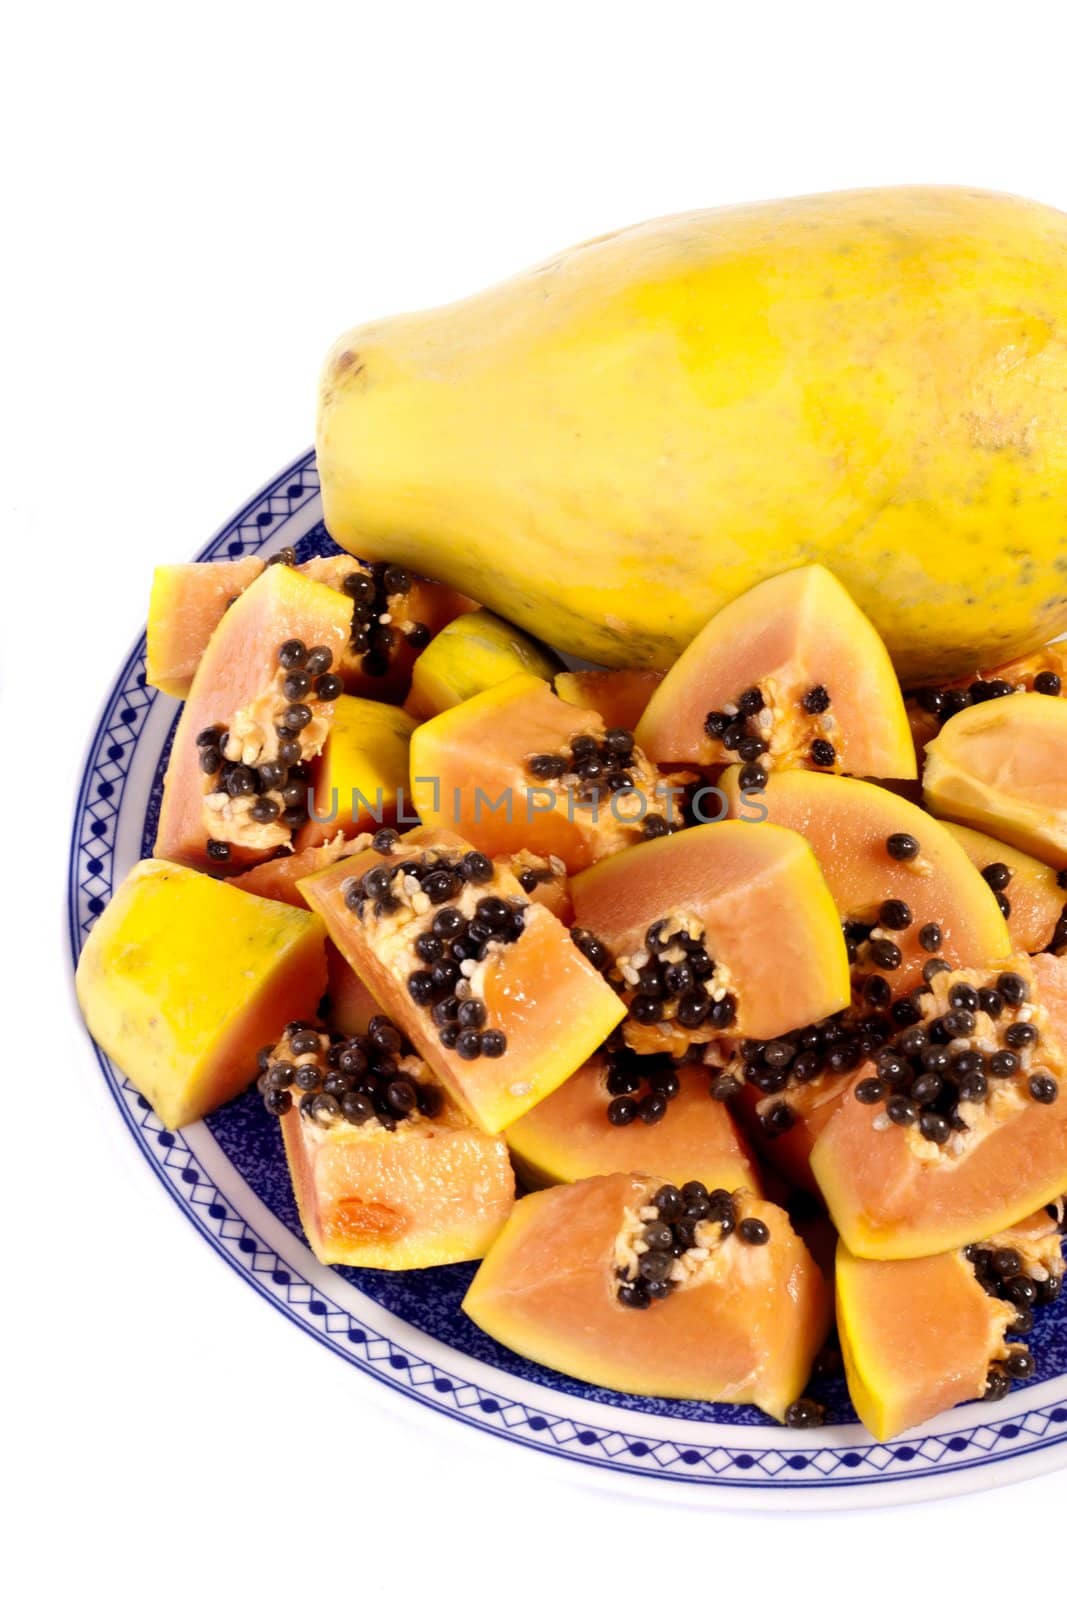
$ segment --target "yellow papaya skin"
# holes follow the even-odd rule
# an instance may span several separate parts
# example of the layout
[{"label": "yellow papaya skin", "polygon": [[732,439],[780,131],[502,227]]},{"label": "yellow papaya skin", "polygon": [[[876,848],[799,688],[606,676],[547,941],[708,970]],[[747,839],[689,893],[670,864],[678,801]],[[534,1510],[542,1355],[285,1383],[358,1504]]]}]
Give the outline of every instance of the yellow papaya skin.
[{"label": "yellow papaya skin", "polygon": [[375,322],[345,334],[330,351],[321,382],[317,441],[326,523],[341,544],[446,580],[547,642],[608,665],[667,668],[713,612],[769,575],[814,561],[826,564],[877,626],[904,681],[942,680],[1041,645],[1067,623],[1067,410],[1067,216],[1031,201],[971,189],[909,187],[804,197],[667,217],[590,242],[454,306]]},{"label": "yellow papaya skin", "polygon": [[560,660],[534,640],[482,608],[461,615],[445,626],[416,660],[406,710],[417,719],[426,720],[523,671],[551,682],[560,667]]},{"label": "yellow papaya skin", "polygon": [[180,865],[150,859],[139,862],[120,885],[95,924],[83,948],[76,973],[77,998],[91,1036],[146,1097],[168,1129],[181,1127],[202,1117],[245,1089],[257,1074],[257,1050],[273,1043],[293,1016],[313,1015],[326,983],[325,929],[319,918],[302,909],[256,897]]}]

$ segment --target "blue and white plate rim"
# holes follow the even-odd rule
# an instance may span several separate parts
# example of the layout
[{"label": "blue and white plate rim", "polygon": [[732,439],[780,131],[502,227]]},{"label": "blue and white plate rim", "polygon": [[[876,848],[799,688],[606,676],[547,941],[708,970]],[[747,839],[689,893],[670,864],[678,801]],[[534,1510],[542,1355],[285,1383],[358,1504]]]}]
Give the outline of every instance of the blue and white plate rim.
[{"label": "blue and white plate rim", "polygon": [[[506,1374],[408,1325],[314,1259],[302,1240],[274,1216],[235,1169],[204,1124],[168,1134],[128,1080],[93,1046],[111,1098],[152,1171],[208,1244],[263,1298],[298,1327],[384,1387],[381,1395],[420,1402],[427,1420],[460,1421],[487,1438],[521,1444],[592,1484],[607,1470],[614,1487],[673,1501],[745,1509],[832,1509],[923,1500],[1004,1484],[1067,1465],[1067,1372],[1018,1392],[993,1406],[975,1402],[883,1446],[854,1424],[789,1434],[772,1425],[736,1427],[626,1411]],[[140,856],[148,788],[174,710],[143,685],[144,635],[124,660],[89,740],[75,804],[68,876],[68,921],[73,961],[113,882]],[[322,520],[313,451],[307,451],[271,479],[208,541],[196,559],[220,559],[294,543]]]}]

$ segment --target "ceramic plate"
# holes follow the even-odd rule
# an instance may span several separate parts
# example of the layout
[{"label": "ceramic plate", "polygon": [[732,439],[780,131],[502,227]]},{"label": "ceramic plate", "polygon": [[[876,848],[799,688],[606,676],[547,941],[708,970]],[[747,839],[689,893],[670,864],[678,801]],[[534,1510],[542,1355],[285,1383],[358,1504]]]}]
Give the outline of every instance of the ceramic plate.
[{"label": "ceramic plate", "polygon": [[[265,1301],[348,1364],[412,1403],[464,1425],[641,1492],[744,1506],[797,1505],[811,1509],[930,1498],[1032,1475],[1067,1462],[1067,1297],[1039,1316],[1032,1342],[1038,1376],[995,1405],[970,1403],[887,1445],[875,1443],[855,1419],[840,1379],[813,1388],[827,1406],[827,1425],[811,1432],[786,1431],[751,1408],[642,1399],[580,1384],[519,1358],[496,1344],[464,1317],[459,1305],[474,1268],[467,1265],[394,1274],[319,1266],[305,1245],[292,1198],[277,1123],[263,1112],[255,1090],[180,1134],[166,1131],[133,1086],[97,1051],[100,1068],[126,1127],[168,1194],[202,1236]],[[76,803],[69,867],[69,925],[73,958],[118,881],[153,844],[162,778],[179,705],[145,686],[143,635],[121,666],[90,742]],[[334,549],[323,525],[313,453],[307,453],[269,482],[201,551],[199,559],[226,559],[294,544],[301,559]]]}]

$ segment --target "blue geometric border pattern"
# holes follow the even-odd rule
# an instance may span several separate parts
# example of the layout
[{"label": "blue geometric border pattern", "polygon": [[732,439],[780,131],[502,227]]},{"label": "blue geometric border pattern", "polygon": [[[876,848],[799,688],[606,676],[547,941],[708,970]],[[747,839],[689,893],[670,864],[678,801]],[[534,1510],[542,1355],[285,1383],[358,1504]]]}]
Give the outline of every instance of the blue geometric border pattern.
[{"label": "blue geometric border pattern", "polygon": [[[543,1408],[453,1372],[389,1337],[331,1297],[280,1256],[216,1185],[182,1133],[168,1133],[135,1088],[96,1050],[108,1087],[133,1137],[164,1187],[208,1242],[260,1294],[308,1334],[389,1387],[476,1428],[562,1458],[671,1483],[792,1489],[929,1479],[1027,1455],[1067,1441],[1067,1404],[1060,1402],[1023,1410],[1005,1420],[942,1430],[888,1446],[868,1440],[832,1447],[783,1430],[781,1448],[745,1448],[717,1443],[715,1424],[707,1425],[708,1442],[675,1442],[627,1425],[641,1413],[621,1412],[619,1426],[594,1425],[556,1408],[568,1400],[567,1393],[545,1390],[555,1404]],[[85,937],[113,890],[116,833],[133,757],[155,693],[145,686],[143,635],[123,664],[91,742],[75,805],[68,879],[68,909],[72,956],[76,963]],[[306,453],[275,478],[206,544],[198,559],[227,559],[285,541],[286,525],[306,511],[319,494],[313,452]]]}]

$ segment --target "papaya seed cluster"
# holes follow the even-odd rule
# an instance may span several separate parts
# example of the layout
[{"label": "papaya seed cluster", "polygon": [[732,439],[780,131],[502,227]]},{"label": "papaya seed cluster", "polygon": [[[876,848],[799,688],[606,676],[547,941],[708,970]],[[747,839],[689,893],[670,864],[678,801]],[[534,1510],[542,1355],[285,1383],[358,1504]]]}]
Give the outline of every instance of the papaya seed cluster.
[{"label": "papaya seed cluster", "polygon": [[373,1122],[392,1133],[400,1123],[419,1118],[438,1118],[444,1106],[444,1094],[413,1055],[409,1043],[384,1014],[370,1019],[365,1033],[345,1036],[320,1030],[319,1025],[298,1020],[289,1024],[277,1046],[259,1052],[257,1085],[266,1111],[279,1118],[297,1106],[301,1115],[323,1129],[344,1122],[357,1127]]},{"label": "papaya seed cluster", "polygon": [[[711,740],[719,745],[726,758],[740,762],[739,784],[743,791],[762,790],[767,784],[768,768],[765,758],[770,753],[774,716],[761,687],[750,686],[722,708],[709,711],[704,722],[704,731]],[[813,684],[796,700],[796,715],[812,721],[812,736],[808,745],[807,758],[813,769],[832,770],[838,761],[836,748],[828,736],[834,725],[831,709],[831,697],[825,685]]]},{"label": "papaya seed cluster", "polygon": [[1062,682],[1059,674],[1049,669],[1037,672],[1028,683],[1016,684],[997,678],[989,679],[977,678],[965,687],[926,687],[916,691],[915,700],[919,707],[936,717],[940,726],[968,707],[1027,690],[1055,698],[1062,694]]},{"label": "papaya seed cluster", "polygon": [[[560,784],[571,790],[577,803],[594,807],[617,796],[632,796],[635,802],[641,758],[631,731],[614,726],[598,737],[591,733],[576,734],[564,750],[537,753],[527,758],[526,769],[531,778]],[[664,811],[662,799],[645,794],[644,798],[645,812],[639,818],[635,813],[634,822],[639,822],[644,839],[665,837],[674,830]]]},{"label": "papaya seed cluster", "polygon": [[402,637],[413,651],[420,652],[430,643],[430,629],[422,622],[398,625],[395,616],[398,604],[412,589],[412,576],[400,566],[379,562],[347,575],[342,584],[342,592],[352,600],[351,649],[359,658],[362,671],[371,677],[384,677],[388,672],[393,655]]},{"label": "papaya seed cluster", "polygon": [[[465,912],[457,902],[474,889],[491,884],[496,872],[491,860],[480,851],[431,850],[392,861],[386,860],[345,881],[343,890],[346,906],[362,920],[369,914],[380,920],[408,907],[420,919],[430,918],[413,936],[412,951],[418,963],[406,978],[408,992],[417,1007],[428,1009],[442,1047],[455,1051],[461,1059],[497,1058],[505,1054],[508,1040],[502,1030],[488,1025],[488,1008],[473,986],[476,972],[494,948],[516,942],[522,935],[530,902],[523,897],[480,893]],[[394,830],[380,830],[373,842],[378,854],[391,855],[400,841]]]},{"label": "papaya seed cluster", "polygon": [[622,1306],[646,1310],[657,1300],[663,1300],[697,1274],[721,1242],[734,1233],[743,1244],[756,1247],[768,1244],[771,1232],[761,1218],[741,1215],[740,1197],[720,1188],[709,1191],[700,1180],[692,1180],[679,1187],[664,1183],[636,1214],[616,1244],[617,1297]]},{"label": "papaya seed cluster", "polygon": [[[1015,1339],[1025,1338],[1033,1330],[1035,1309],[1054,1303],[1062,1292],[1062,1274],[1027,1260],[1023,1252],[1012,1244],[994,1241],[987,1244],[971,1244],[962,1252],[984,1293],[1010,1306],[1014,1319],[1005,1331]],[[1010,1344],[1005,1355],[990,1364],[983,1398],[992,1401],[1002,1399],[1016,1382],[1033,1377],[1035,1366],[1032,1354],[1022,1344]],[[1060,1237],[1065,1230],[1063,1201],[1048,1206],[1047,1211]]]},{"label": "papaya seed cluster", "polygon": [[[295,638],[284,641],[277,651],[278,681],[270,711],[274,726],[265,735],[263,729],[241,729],[238,718],[232,726],[215,725],[201,730],[197,737],[199,769],[210,782],[205,804],[218,823],[226,811],[242,813],[248,826],[277,831],[280,844],[306,821],[310,771],[305,761],[315,750],[305,748],[309,731],[316,723],[317,702],[331,702],[341,695],[344,683],[333,670],[333,653],[327,645],[309,646]],[[207,858],[220,863],[230,859],[232,845],[223,838],[208,839]]]}]

